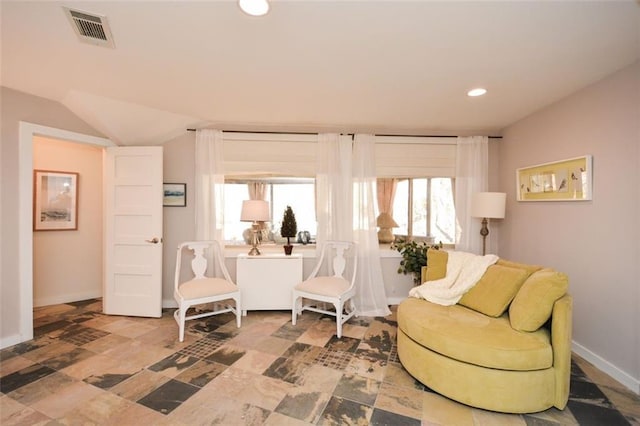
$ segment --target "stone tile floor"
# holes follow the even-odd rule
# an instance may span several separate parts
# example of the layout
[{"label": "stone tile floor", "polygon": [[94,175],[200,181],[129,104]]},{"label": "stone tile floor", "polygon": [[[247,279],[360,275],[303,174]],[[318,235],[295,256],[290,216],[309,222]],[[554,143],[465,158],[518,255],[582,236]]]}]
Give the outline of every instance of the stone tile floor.
[{"label": "stone tile floor", "polygon": [[184,343],[177,342],[177,327],[169,310],[157,319],[102,315],[100,299],[37,308],[34,313],[35,339],[0,351],[0,424],[5,425],[205,425],[415,425],[640,425],[640,398],[579,357],[574,356],[570,400],[566,410],[551,409],[530,415],[510,415],[484,411],[456,403],[429,390],[406,373],[397,359],[395,342],[396,324],[394,315],[384,318],[354,318],[345,325],[343,339],[335,338],[335,320],[305,311],[296,326],[292,326],[289,312],[249,312],[239,330],[232,315],[227,314],[191,322]]}]

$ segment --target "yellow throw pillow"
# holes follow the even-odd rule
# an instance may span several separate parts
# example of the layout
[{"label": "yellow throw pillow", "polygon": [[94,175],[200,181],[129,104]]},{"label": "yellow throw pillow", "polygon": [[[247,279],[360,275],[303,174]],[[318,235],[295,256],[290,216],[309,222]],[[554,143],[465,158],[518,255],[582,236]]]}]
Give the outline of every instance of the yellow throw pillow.
[{"label": "yellow throw pillow", "polygon": [[485,273],[477,283],[460,299],[459,304],[489,316],[498,317],[502,315],[507,309],[509,305],[516,295],[528,276],[527,271],[519,268],[515,268],[499,265],[492,265],[487,268]]},{"label": "yellow throw pillow", "polygon": [[514,299],[509,309],[509,314],[511,326],[517,330],[530,332],[539,329],[550,317],[552,313],[554,303],[559,299],[566,294],[568,287],[568,277],[566,274],[549,269],[543,269],[532,274],[526,281]]},{"label": "yellow throw pillow", "polygon": [[441,250],[433,249],[429,248],[427,251],[427,262],[426,281],[431,281],[444,278],[446,274],[448,258],[448,252]]},{"label": "yellow throw pillow", "polygon": [[496,265],[506,266],[509,267],[523,269],[527,271],[527,277],[539,270],[543,269],[542,266],[525,264],[502,259],[498,259]]}]

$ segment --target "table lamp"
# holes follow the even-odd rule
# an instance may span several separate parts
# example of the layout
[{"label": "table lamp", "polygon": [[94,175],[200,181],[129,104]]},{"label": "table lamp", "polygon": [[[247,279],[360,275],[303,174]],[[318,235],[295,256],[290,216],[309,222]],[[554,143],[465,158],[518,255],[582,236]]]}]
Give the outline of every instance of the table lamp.
[{"label": "table lamp", "polygon": [[246,222],[252,222],[252,236],[251,241],[252,247],[248,254],[251,256],[260,255],[260,251],[257,247],[258,243],[258,237],[257,235],[259,226],[258,222],[265,222],[270,220],[269,209],[269,202],[262,200],[245,200],[242,205],[241,216],[241,221]]},{"label": "table lamp", "polygon": [[380,228],[378,232],[378,239],[380,243],[389,243],[393,242],[394,238],[392,228],[398,227],[398,225],[393,218],[389,213],[381,213],[377,218],[377,226]]}]

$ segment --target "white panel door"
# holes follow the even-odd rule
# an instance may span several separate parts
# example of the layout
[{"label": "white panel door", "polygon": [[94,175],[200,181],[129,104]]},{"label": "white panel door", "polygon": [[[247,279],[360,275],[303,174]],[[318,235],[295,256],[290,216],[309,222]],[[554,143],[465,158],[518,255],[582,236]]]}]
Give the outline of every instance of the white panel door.
[{"label": "white panel door", "polygon": [[105,275],[103,294],[103,309],[105,314],[152,317],[160,317],[162,300],[162,208],[163,154],[162,147],[114,147],[106,149],[105,174]]}]

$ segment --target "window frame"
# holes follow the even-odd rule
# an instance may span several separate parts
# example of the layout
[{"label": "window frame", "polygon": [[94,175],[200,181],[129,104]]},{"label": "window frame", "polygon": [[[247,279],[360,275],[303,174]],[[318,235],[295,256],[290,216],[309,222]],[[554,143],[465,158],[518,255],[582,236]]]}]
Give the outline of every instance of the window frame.
[{"label": "window frame", "polygon": [[[274,211],[274,185],[282,184],[293,185],[300,184],[313,185],[314,193],[314,216],[317,222],[315,203],[315,191],[316,179],[304,176],[270,176],[266,177],[248,176],[244,177],[235,175],[237,176],[225,177],[225,192],[227,185],[245,185],[255,182],[260,182],[268,185],[266,192],[266,197],[269,204],[269,208],[271,220],[269,222],[273,228],[274,233],[276,230],[276,223],[280,221],[282,212],[278,213]],[[246,245],[243,236],[234,236],[240,239],[224,239],[225,246],[235,246]],[[310,245],[315,244],[317,230],[311,236],[311,242],[305,245]],[[276,244],[278,241],[270,240],[261,244]],[[230,223],[225,214],[225,224]],[[299,228],[298,231],[305,231]],[[242,243],[235,243],[239,241]]]},{"label": "window frame", "polygon": [[[408,182],[407,195],[407,235],[397,235],[400,237],[406,237],[406,239],[421,241],[431,241],[432,230],[431,221],[433,204],[431,195],[433,191],[433,179],[451,179],[451,190],[455,209],[455,178],[448,176],[414,176],[410,177],[398,178],[398,182],[406,180]],[[413,217],[414,195],[414,180],[418,179],[426,179],[427,183],[426,187],[427,191],[426,198],[427,202],[426,215],[426,232],[427,236],[419,236],[413,235]],[[455,241],[450,243],[445,243],[445,246],[455,246]]]}]

